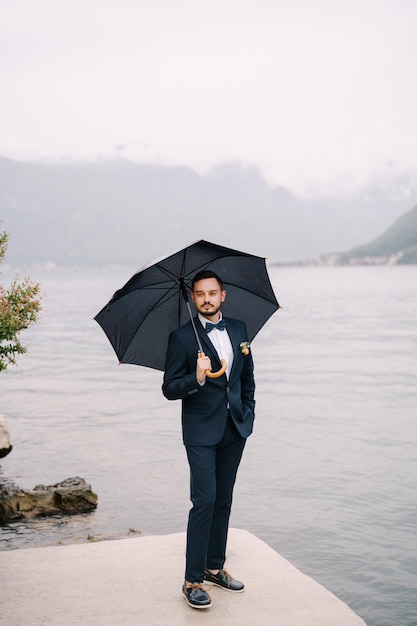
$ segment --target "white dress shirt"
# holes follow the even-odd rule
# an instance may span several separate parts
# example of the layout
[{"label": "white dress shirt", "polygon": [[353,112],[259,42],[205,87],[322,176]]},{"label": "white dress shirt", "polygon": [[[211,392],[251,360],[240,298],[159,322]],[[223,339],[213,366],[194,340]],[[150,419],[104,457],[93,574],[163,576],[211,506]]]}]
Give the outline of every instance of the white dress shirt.
[{"label": "white dress shirt", "polygon": [[[220,330],[213,328],[207,335],[214,347],[220,359],[225,359],[227,363],[226,376],[229,379],[234,357],[233,353],[233,349],[230,338],[227,331],[227,325],[225,330]],[[204,328],[208,320],[198,313],[198,317]],[[218,321],[222,318],[222,314],[220,311],[220,317]]]}]

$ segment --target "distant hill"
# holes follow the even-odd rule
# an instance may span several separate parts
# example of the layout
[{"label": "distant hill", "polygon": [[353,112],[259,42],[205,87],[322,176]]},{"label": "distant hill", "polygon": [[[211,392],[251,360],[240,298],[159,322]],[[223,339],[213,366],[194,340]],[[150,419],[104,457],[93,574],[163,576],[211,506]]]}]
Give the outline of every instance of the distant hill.
[{"label": "distant hill", "polygon": [[[304,259],[333,250],[349,249],[370,239],[387,227],[417,201],[386,194],[381,189],[373,188],[348,199],[326,198],[299,199],[283,187],[270,187],[256,168],[232,164],[222,165],[203,177],[188,168],[137,164],[125,161],[56,164],[22,163],[0,158],[0,227],[9,233],[10,243],[5,262],[15,266],[36,263],[101,266],[113,264],[140,266],[200,238],[268,257],[272,261],[283,259]],[[409,188],[408,181],[398,181]]]},{"label": "distant hill", "polygon": [[369,244],[360,246],[340,255],[340,261],[343,263],[355,263],[378,264],[382,263],[397,264],[417,264],[417,204],[415,207],[396,220],[393,225],[386,230]]}]

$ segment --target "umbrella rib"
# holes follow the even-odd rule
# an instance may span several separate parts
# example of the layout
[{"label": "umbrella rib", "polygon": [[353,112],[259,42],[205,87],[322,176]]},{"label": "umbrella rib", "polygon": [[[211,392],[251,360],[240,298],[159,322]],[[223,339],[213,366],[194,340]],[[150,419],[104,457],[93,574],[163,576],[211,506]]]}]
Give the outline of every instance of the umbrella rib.
[{"label": "umbrella rib", "polygon": [[[231,282],[227,283],[226,282],[226,286],[228,284],[236,288],[246,292],[252,295],[257,295],[259,294],[254,294],[254,292],[244,287]],[[259,295],[258,297],[265,301],[270,303],[273,304],[277,304],[277,303],[276,299],[269,299],[271,298],[265,296]]]},{"label": "umbrella rib", "polygon": [[[169,292],[164,294],[157,302],[152,305],[152,306],[147,312],[140,322],[136,327],[135,331],[132,336],[133,337],[135,336],[145,321],[153,311],[161,306],[176,295],[173,285],[169,290]],[[124,354],[122,357],[123,358]]]},{"label": "umbrella rib", "polygon": [[173,280],[177,281],[177,277],[175,273],[163,267],[159,264],[158,264],[154,267],[156,267],[170,279]]},{"label": "umbrella rib", "polygon": [[171,286],[168,291],[164,292],[164,293],[161,298],[158,299],[152,306],[144,318],[144,319],[154,310],[158,308],[177,295],[174,286]]}]

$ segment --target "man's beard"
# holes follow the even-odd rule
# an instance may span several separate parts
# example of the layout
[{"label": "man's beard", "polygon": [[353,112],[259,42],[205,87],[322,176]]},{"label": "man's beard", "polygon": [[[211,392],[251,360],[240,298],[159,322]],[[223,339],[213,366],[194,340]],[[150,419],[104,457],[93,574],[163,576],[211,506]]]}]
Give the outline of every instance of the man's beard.
[{"label": "man's beard", "polygon": [[219,311],[221,307],[220,306],[212,310],[207,311],[202,308],[204,307],[200,307],[198,310],[198,311],[202,316],[207,317],[211,317],[216,315]]}]

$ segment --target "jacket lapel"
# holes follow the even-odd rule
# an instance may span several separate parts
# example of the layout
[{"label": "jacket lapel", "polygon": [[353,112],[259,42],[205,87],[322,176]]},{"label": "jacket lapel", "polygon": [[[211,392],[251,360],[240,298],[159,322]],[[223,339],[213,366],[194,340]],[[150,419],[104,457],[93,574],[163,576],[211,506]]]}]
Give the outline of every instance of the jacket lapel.
[{"label": "jacket lapel", "polygon": [[201,344],[203,348],[204,353],[208,355],[212,360],[213,356],[217,361],[220,367],[220,358],[214,346],[208,337],[206,332],[201,323],[197,315],[194,319],[195,324]]}]

